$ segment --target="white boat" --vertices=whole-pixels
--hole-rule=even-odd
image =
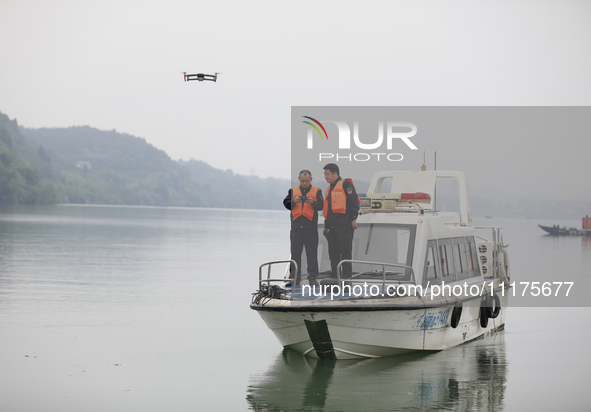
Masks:
[[[325,359],[352,359],[382,357],[420,350],[444,350],[477,338],[504,326],[510,278],[508,256],[498,227],[473,227],[469,209],[467,181],[464,172],[430,171],[411,172],[391,171],[378,173],[373,178],[368,191],[361,199],[362,206],[353,242],[353,259],[340,263],[336,279],[323,279],[321,288],[313,288],[305,283],[287,287],[285,281],[285,268],[291,260],[267,262],[259,267],[259,291],[254,294],[251,309],[256,310],[284,347],[293,349],[307,356]],[[437,211],[434,200],[437,178],[451,178],[457,181],[458,212]],[[320,236],[319,257],[321,276],[330,276],[330,265],[325,237]],[[341,280],[341,266],[348,263],[353,267],[353,279]],[[486,230],[490,238],[481,237],[477,230]],[[323,219],[319,218],[319,230],[323,229]]]

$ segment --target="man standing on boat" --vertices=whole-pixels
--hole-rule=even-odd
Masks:
[[[297,263],[298,269],[296,283],[301,280],[301,257],[304,246],[305,247],[307,259],[308,280],[311,286],[319,285],[316,280],[319,274],[317,254],[318,244],[318,211],[323,209],[324,202],[320,188],[311,185],[312,179],[310,170],[302,170],[298,177],[300,185],[289,189],[288,193],[283,202],[284,206],[291,211],[291,229],[290,233],[291,249],[291,259]],[[291,268],[291,277],[293,280],[293,274],[295,270]]]
[[[354,230],[357,229],[357,218],[360,206],[359,198],[351,179],[341,179],[339,168],[335,163],[330,163],[324,166],[324,176],[329,185],[326,191],[326,197],[324,201],[323,215],[325,219],[325,226],[323,232],[328,241],[328,247],[329,257],[331,261],[332,277],[337,278],[337,267],[341,260],[347,260],[352,258],[352,245]],[[350,263],[342,264],[342,279],[350,279],[352,275],[352,268]]]

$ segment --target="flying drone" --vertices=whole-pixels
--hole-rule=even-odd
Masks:
[[[217,77],[219,73],[215,73],[214,75],[208,74],[199,73],[197,74],[188,74],[184,71],[184,81],[190,81],[195,80],[202,81],[206,80],[207,81],[211,81],[215,82],[217,81]]]

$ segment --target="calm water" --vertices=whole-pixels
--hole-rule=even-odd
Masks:
[[[509,308],[506,330],[448,351],[371,360],[330,362],[306,359],[293,352],[284,351],[256,313],[247,307],[255,289],[258,265],[265,261],[285,258],[289,252],[289,217],[283,212],[192,209],[81,206],[7,207],[0,209],[0,411],[118,411],[141,410],[301,411],[412,410],[524,411],[591,410],[589,397],[591,332],[587,326],[591,311],[587,308]],[[561,278],[586,286],[591,277],[591,239],[546,237],[536,225],[547,223],[581,227],[581,222],[481,219],[476,224],[503,226],[511,257],[513,279],[519,280],[520,275]]]

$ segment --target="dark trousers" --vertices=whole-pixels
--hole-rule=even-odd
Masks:
[[[336,226],[330,227],[327,236],[329,257],[331,262],[332,277],[337,277],[337,265],[343,260],[348,260],[352,259],[352,245],[354,230],[350,225],[340,225]],[[346,279],[350,279],[352,275],[352,267],[350,263],[344,263],[342,266],[341,278]]]
[[[308,228],[310,229],[300,228],[292,228],[290,233],[291,249],[291,259],[297,263],[298,267],[298,272],[297,279],[301,279],[302,268],[301,261],[301,257],[304,246],[305,247],[307,259],[307,268],[308,278],[312,278],[314,279],[318,277],[318,260],[317,256],[318,244],[318,232],[316,228]],[[293,266],[290,270],[292,275],[289,277],[293,278],[294,269]]]

